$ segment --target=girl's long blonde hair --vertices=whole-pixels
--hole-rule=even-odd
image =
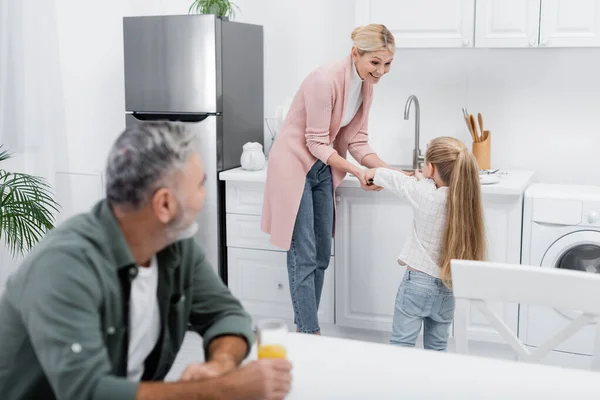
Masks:
[[[486,255],[486,240],[479,177],[479,169],[475,159],[462,142],[452,137],[440,137],[431,141],[426,152],[426,162],[433,164],[442,180],[448,187],[448,197],[446,209],[447,220],[444,233],[442,253],[439,262],[441,269],[441,279],[447,286],[451,288],[451,274],[450,263],[451,259],[476,260],[484,260]]]

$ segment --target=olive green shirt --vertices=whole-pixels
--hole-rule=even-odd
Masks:
[[[127,380],[128,319],[131,282],[137,274],[137,267],[118,224],[107,202],[102,200],[90,212],[72,218],[50,232],[31,252],[20,267],[9,279],[0,302],[0,398],[4,400],[41,399],[82,400],[124,400],[135,399],[138,383]],[[158,253],[159,279],[157,293],[161,319],[161,332],[156,346],[146,360],[142,380],[162,380],[171,368],[187,329],[192,329],[203,336],[205,351],[214,338],[224,335],[240,335],[251,345],[254,340],[250,318],[210,266],[193,238],[174,243]]]

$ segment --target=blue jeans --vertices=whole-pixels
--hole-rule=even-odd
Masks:
[[[419,271],[407,269],[398,291],[396,299],[391,340],[391,344],[401,346],[414,347],[423,323],[424,333],[423,340],[425,349],[446,351],[450,327],[454,315],[455,303],[452,291],[443,284],[441,280]]]
[[[330,167],[318,159],[307,174],[304,188],[293,231],[290,249],[287,253],[287,263],[290,289],[294,312],[294,320],[299,331],[305,333],[315,333],[320,332],[317,313],[320,301],[324,279],[324,275],[330,261],[334,213],[332,176]]]

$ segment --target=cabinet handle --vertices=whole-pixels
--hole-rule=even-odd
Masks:
[[[534,47],[536,43],[535,40],[533,40],[533,39],[529,41],[529,46],[533,47],[533,45]]]
[[[277,285],[277,289],[279,290],[283,290],[284,286],[282,283],[278,283]]]
[[[548,44],[548,40],[547,39],[543,39],[541,42],[542,45],[545,46]]]
[[[341,197],[340,196],[336,196],[336,202],[340,202],[341,201]]]
[[[464,39],[462,42],[462,46],[465,47],[469,46],[470,42],[468,39]]]

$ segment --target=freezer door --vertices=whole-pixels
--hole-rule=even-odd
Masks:
[[[169,16],[127,17],[123,18],[126,111],[158,113],[213,113],[222,112],[219,102],[221,90],[220,63],[217,58],[220,48],[220,32],[221,22],[212,15],[178,15]]]
[[[217,165],[217,134],[221,116],[201,116],[202,120],[194,122],[185,122],[198,135],[198,149],[206,174],[205,188],[206,194],[204,205],[197,218],[199,228],[196,238],[215,272],[219,273],[219,259],[221,235],[221,229],[225,229],[220,224],[219,187]],[[159,115],[138,115],[126,114],[126,123],[128,127],[132,124],[139,123],[141,117],[145,120],[176,120],[177,116]]]

